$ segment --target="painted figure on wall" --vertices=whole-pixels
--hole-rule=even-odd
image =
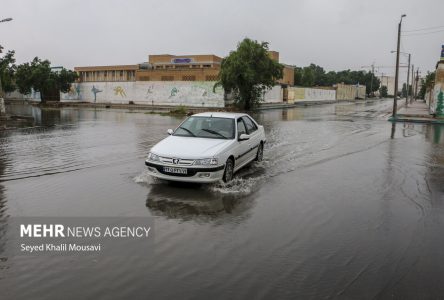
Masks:
[[[173,87],[171,91],[169,99],[170,98],[176,96],[176,94],[180,91],[175,87]]]
[[[116,95],[120,95],[122,97],[126,97],[126,94],[124,90],[121,86],[118,86],[113,89],[114,90],[114,94]]]
[[[150,99],[150,98],[153,93],[154,85],[150,85],[147,89],[145,97],[145,99]]]
[[[103,91],[98,89],[93,85],[92,89],[90,90],[93,92],[94,96],[94,103],[96,103],[96,97],[97,93],[99,93]]]
[[[79,100],[81,99],[80,94],[80,85],[78,84],[77,83],[76,88],[77,96]]]
[[[438,101],[437,102],[436,113],[437,117],[441,117],[440,118],[444,117],[444,94],[442,90],[440,90],[440,91],[437,98]]]

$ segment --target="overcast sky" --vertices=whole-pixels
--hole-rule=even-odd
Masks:
[[[147,61],[148,54],[214,54],[225,57],[244,37],[270,42],[270,49],[280,52],[281,63],[303,66],[313,62],[328,70],[357,69],[374,63],[379,66],[394,66],[395,56],[389,52],[395,49],[396,44],[397,24],[402,13],[408,14],[403,23],[403,31],[442,26],[434,30],[439,32],[422,35],[411,35],[430,31],[409,32],[410,36],[403,36],[401,51],[412,52],[414,66],[419,66],[422,71],[433,70],[439,57],[441,46],[444,42],[444,0],[363,1],[359,0],[267,0],[225,0],[221,1],[201,0],[161,0],[157,1],[141,0],[92,0],[88,1],[60,0],[0,0],[0,19],[12,17],[13,21],[0,24],[0,43],[7,49],[15,49],[18,64],[37,56],[48,59],[54,64],[67,67],[95,65],[132,64]],[[393,68],[379,68],[379,72],[393,74]]]

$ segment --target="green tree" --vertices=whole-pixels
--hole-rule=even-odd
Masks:
[[[443,117],[444,115],[444,95],[442,90],[441,90],[438,95],[438,100],[436,110],[436,115],[440,117]]]
[[[296,67],[295,65],[294,70],[294,83],[296,86],[300,86],[302,85],[303,69],[300,67]]]
[[[374,93],[375,92],[379,90],[380,84],[380,80],[372,72],[369,72],[365,73],[365,79],[364,83],[366,86],[366,91],[367,95],[373,95]]]
[[[47,98],[55,93],[64,92],[68,92],[72,83],[78,78],[77,73],[63,68],[60,72],[55,72],[51,69],[49,60],[42,60],[37,57],[35,57],[31,63],[25,63],[18,66],[16,73],[16,84],[20,93],[27,94],[31,93],[32,89],[41,93],[41,99],[43,103],[46,102]]]
[[[314,86],[315,80],[315,76],[314,71],[312,68],[308,67],[304,67],[302,73],[302,80],[301,85],[306,87],[310,87]]]
[[[269,57],[268,52],[268,42],[260,42],[246,38],[238,44],[235,51],[230,52],[229,56],[223,59],[221,65],[221,70],[219,74],[219,79],[215,86],[222,85],[225,91],[234,93],[236,104],[245,109],[250,110],[259,104],[263,99],[263,93],[267,90],[271,88],[276,84],[276,80],[283,78],[283,66]]]
[[[384,98],[388,97],[388,91],[387,86],[383,86],[385,85],[381,86],[379,90],[380,94],[381,97]]]
[[[16,89],[15,84],[15,78],[14,80],[16,68],[15,64],[14,51],[9,51],[1,58],[0,59],[0,84],[1,82],[0,90],[2,90],[7,93],[10,92],[14,91]],[[2,48],[0,45],[0,53],[2,53],[3,46]]]
[[[433,88],[435,79],[435,72],[427,72],[427,74],[424,79],[423,77],[421,80],[421,86],[418,96],[420,99],[424,99],[425,97],[426,92],[431,90]]]

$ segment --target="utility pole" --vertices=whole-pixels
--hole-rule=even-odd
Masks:
[[[395,78],[394,97],[393,108],[392,117],[396,119],[397,109],[397,100],[398,86],[399,66],[400,45],[401,30],[401,26],[403,17],[406,17],[406,14],[403,14],[398,25],[398,32],[397,43],[396,62]]]
[[[414,66],[412,63],[411,74],[411,87],[412,93],[410,99],[410,103],[412,103],[414,98]]]
[[[416,77],[415,90],[415,102],[417,98],[418,89],[417,91],[418,88],[419,74],[419,68],[418,68],[416,73]]]
[[[409,93],[410,88],[409,87],[409,81],[410,69],[411,55],[409,52],[408,57],[408,68],[407,75],[406,92],[406,103],[405,101],[406,108],[408,107]]]
[[[372,63],[371,67],[372,67],[371,82],[371,86],[370,90],[372,97],[374,97],[373,88],[373,81],[374,67],[374,63]]]

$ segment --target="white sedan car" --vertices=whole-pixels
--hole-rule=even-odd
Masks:
[[[196,114],[187,118],[174,130],[168,129],[169,136],[158,143],[151,149],[145,163],[151,176],[166,180],[188,182],[205,183],[214,182],[222,179],[226,182],[231,180],[235,172],[254,160],[261,161],[263,157],[264,144],[266,140],[263,126],[259,125],[249,115],[242,113],[216,113],[208,112]]]

